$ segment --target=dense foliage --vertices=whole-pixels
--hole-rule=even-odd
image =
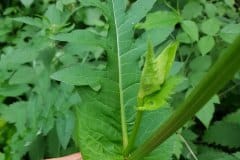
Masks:
[[[167,48],[172,40],[180,43],[173,64],[171,69],[166,65],[170,73],[163,76],[161,86],[168,94],[157,94],[158,98],[163,98],[163,102],[147,101],[141,107],[144,112],[136,141],[133,148],[143,143],[146,138],[170,115],[177,105],[181,103],[218,58],[223,50],[240,34],[240,1],[228,0],[183,0],[179,1],[169,0],[140,0],[136,1],[104,0],[34,0],[6,0],[0,3],[0,120],[0,160],[38,159],[63,156],[80,150],[86,160],[123,160],[122,149],[126,145],[128,136],[133,128],[134,118],[138,105],[136,96],[138,92],[143,66],[147,59],[146,52],[156,53],[156,57]],[[232,81],[206,104],[202,110],[179,131],[144,159],[149,160],[240,160],[240,73],[237,73]],[[173,91],[172,83],[177,86]]]

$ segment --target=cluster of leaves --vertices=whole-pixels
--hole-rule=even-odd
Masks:
[[[1,4],[0,33],[0,93],[0,114],[1,118],[0,133],[1,138],[0,143],[0,159],[14,159],[18,160],[22,157],[33,159],[41,159],[44,157],[55,157],[78,151],[71,139],[75,123],[75,117],[72,109],[79,104],[80,98],[73,86],[55,82],[50,79],[50,75],[56,70],[55,68],[60,62],[67,63],[67,58],[61,55],[62,46],[49,38],[54,34],[62,32],[67,32],[75,26],[68,22],[72,15],[77,9],[75,1],[68,2],[64,2],[64,11],[62,11],[49,1],[45,1],[43,5],[41,2],[32,4],[32,9],[24,7],[29,7],[32,1],[21,1],[22,3],[15,1],[5,1]],[[32,15],[31,11],[37,11],[33,14],[40,15],[34,18],[27,15]]]
[[[148,42],[151,42],[157,55],[161,52],[173,38],[180,42],[180,46],[168,76],[163,77],[171,82],[171,76],[183,77],[184,81],[176,88],[170,100],[167,93],[164,97],[169,100],[160,109],[156,110],[160,106],[154,106],[143,114],[142,120],[134,147],[139,146],[172,112],[174,108],[198,83],[219,56],[220,51],[225,49],[240,32],[239,4],[233,0],[210,1],[202,0],[165,1],[161,0],[139,0],[134,2],[119,0],[60,0],[56,1],[46,0],[40,2],[30,0],[0,2],[0,10],[2,14],[0,18],[0,149],[0,159],[41,159],[45,157],[55,157],[76,151],[80,148],[85,159],[122,160],[124,156],[122,153],[128,142],[128,136],[132,132],[137,103],[137,96],[141,74],[145,58]],[[229,85],[230,89],[223,90],[219,95],[215,95],[197,115],[194,119],[184,126],[182,130],[170,138],[144,159],[149,160],[161,159],[166,160],[174,159],[193,160],[218,160],[223,159],[240,160],[240,141],[239,137],[240,127],[239,110],[240,104],[236,97],[229,100],[228,96],[239,97],[239,86],[240,77],[239,73]],[[167,84],[162,81],[161,85],[166,88]],[[146,105],[141,109],[146,111]],[[76,132],[73,137],[74,127]]]

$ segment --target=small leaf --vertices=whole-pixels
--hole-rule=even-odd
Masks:
[[[207,3],[206,1],[205,6],[205,11],[208,16],[208,17],[212,18],[210,17],[215,17],[215,16],[217,13],[217,8],[214,4],[210,3]]]
[[[61,12],[61,11],[57,9],[55,5],[49,5],[47,11],[46,11],[44,16],[48,19],[51,25],[58,26],[64,25],[67,21],[70,15],[70,13],[65,11],[66,12]]]
[[[197,44],[200,51],[202,55],[204,55],[211,51],[213,48],[215,44],[215,41],[213,37],[211,36],[203,36],[205,37],[201,37]]]
[[[72,112],[68,111],[62,114],[62,116],[59,116],[57,119],[56,124],[57,134],[60,142],[63,148],[66,149],[67,146],[72,135],[73,130],[75,125],[75,121],[74,114]]]
[[[215,109],[214,106],[215,104],[219,104],[220,103],[219,99],[220,98],[216,95],[212,97],[211,100],[208,101],[206,105],[205,103],[205,105],[196,115],[201,122],[203,123],[206,128],[208,128],[211,121],[212,120]]]
[[[139,90],[138,97],[142,99],[142,98],[151,94],[157,91],[159,91],[160,87],[163,83],[169,73],[170,70],[173,63],[178,45],[178,44],[179,43],[175,42],[174,43],[170,43],[162,52],[157,58],[154,58],[153,48],[151,44],[148,45],[148,50],[146,55],[146,59],[142,73],[140,84],[140,88]]]
[[[207,55],[205,56],[200,56],[193,59],[190,63],[190,69],[193,71],[207,71],[211,65],[212,63],[211,57]]]
[[[182,16],[186,19],[190,19],[195,18],[201,15],[202,13],[203,8],[199,2],[195,1],[191,1],[187,3],[184,7],[182,11]]]
[[[157,12],[151,13],[147,15],[146,20],[144,23],[140,23],[136,25],[136,28],[149,30],[153,28],[171,27],[173,27],[180,21],[180,17],[174,13],[173,12],[163,11],[159,11]]]
[[[201,24],[201,29],[203,33],[213,36],[217,34],[220,28],[220,23],[217,19],[213,18],[209,19],[208,19]]]
[[[187,20],[181,22],[181,26],[184,31],[185,32],[189,35],[192,40],[193,41],[197,41],[199,38],[199,32],[197,24],[193,21]]]
[[[28,8],[30,7],[30,5],[35,1],[33,0],[20,0],[23,5]]]
[[[232,43],[236,37],[240,34],[240,23],[236,24],[228,24],[225,26],[224,27],[220,32],[220,36],[225,42]]]

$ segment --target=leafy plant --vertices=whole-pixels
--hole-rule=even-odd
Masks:
[[[232,78],[239,68],[239,57],[237,53],[239,49],[239,39],[233,42],[240,32],[239,27],[239,3],[232,1],[207,1],[203,0],[195,1],[149,0],[126,1],[116,0],[77,0],[41,1],[26,0],[16,1],[0,1],[1,18],[0,37],[0,137],[0,159],[41,159],[45,157],[56,157],[79,151],[83,154],[84,160],[91,159],[126,159],[131,160],[140,159],[153,160],[160,159],[164,160],[177,159],[185,160],[228,159],[239,160],[238,132],[239,88],[239,72]],[[232,134],[231,138],[216,133]],[[218,90],[231,79],[225,89]],[[233,44],[226,50],[229,43]]]
[[[165,81],[163,88],[160,88],[166,77],[172,63],[176,48],[167,47],[159,57],[154,60],[153,53],[151,45],[149,45],[143,70],[140,86],[136,85],[138,75],[140,71],[137,64],[139,56],[144,52],[144,36],[150,32],[142,34],[139,38],[133,41],[134,25],[142,19],[148,10],[150,10],[154,1],[148,2],[142,0],[135,2],[125,13],[125,6],[123,2],[119,1],[107,1],[103,2],[97,1],[86,1],[82,0],[83,5],[96,7],[100,9],[108,21],[109,25],[109,31],[106,36],[102,36],[91,33],[86,30],[81,30],[70,33],[57,35],[53,39],[68,42],[77,42],[80,44],[99,46],[105,50],[107,55],[107,61],[104,68],[100,68],[98,63],[86,63],[78,64],[62,70],[52,75],[52,78],[83,87],[79,88],[79,92],[83,99],[80,107],[76,109],[78,120],[78,130],[76,139],[79,143],[83,156],[87,159],[121,159],[128,157],[128,154],[136,147],[142,143],[136,140],[137,143],[135,147],[135,142],[142,117],[142,111],[137,112],[135,125],[133,129],[133,134],[128,142],[128,126],[126,122],[126,107],[134,108],[137,104],[137,109],[144,110],[153,110],[163,105],[172,88],[176,82],[169,80]],[[222,64],[227,61],[229,55],[225,55],[215,66],[202,82],[196,88],[185,102],[156,133],[141,147],[131,154],[129,159],[141,159],[153,150],[192,116],[203,105],[207,102],[216,91],[231,78],[236,71],[237,63],[234,67],[224,69],[225,79],[219,74],[219,80],[215,77],[223,68]],[[196,25],[190,21],[182,21],[183,30],[187,32],[193,41],[198,41],[198,33]],[[174,144],[169,141],[165,143],[169,148],[164,157],[160,151],[151,153],[146,159],[157,158],[168,159],[166,155],[171,155],[173,150]],[[141,126],[149,135],[154,129],[149,129],[146,125],[152,125],[149,121]],[[209,81],[216,81],[218,86],[210,85],[207,93],[203,92]],[[230,48],[229,53],[235,53],[238,48]],[[141,135],[141,128],[138,136],[142,139],[146,138],[146,135]],[[154,125],[160,123],[151,116]],[[195,106],[187,112],[184,117],[184,112],[191,106]],[[138,86],[140,87],[137,99],[135,96]],[[146,117],[152,112],[144,112]],[[163,149],[166,147],[161,145],[159,149]],[[177,122],[177,119],[181,117],[184,118]],[[87,40],[80,38],[81,37],[87,37]],[[149,36],[154,42],[154,37]],[[121,153],[125,151],[125,156]],[[234,47],[237,47],[237,41]],[[165,110],[158,110],[162,112]]]

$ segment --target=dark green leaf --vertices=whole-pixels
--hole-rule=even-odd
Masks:
[[[219,121],[221,122],[216,122],[214,125],[210,126],[208,130],[205,133],[203,139],[203,141],[208,143],[210,144],[214,144],[223,146],[231,148],[236,148],[240,147],[240,136],[239,138],[240,132],[240,125],[238,124],[226,122],[223,122]]]

